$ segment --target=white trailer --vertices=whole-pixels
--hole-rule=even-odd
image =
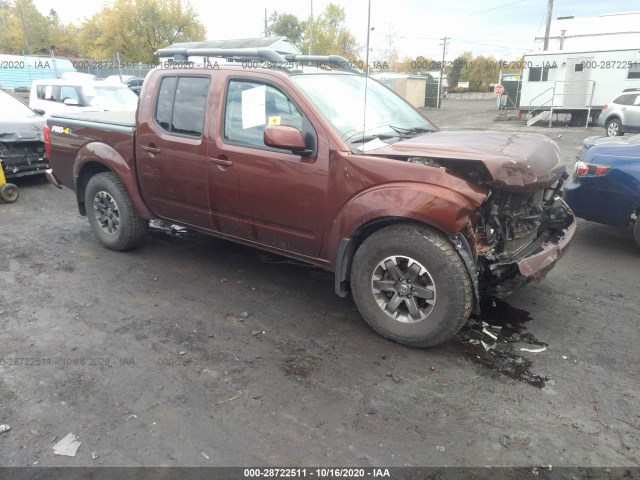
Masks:
[[[640,88],[640,48],[627,49],[594,51],[544,51],[525,54],[523,60],[522,85],[519,108],[521,114],[527,114],[528,126],[542,120],[549,120],[550,127],[554,114],[570,114],[572,126],[587,126],[591,117],[594,121],[602,110],[602,106],[614,99],[617,94],[628,88]]]

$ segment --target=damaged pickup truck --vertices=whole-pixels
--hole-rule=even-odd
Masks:
[[[100,243],[114,250],[132,249],[141,243],[151,219],[155,218],[314,264],[335,273],[335,291],[340,296],[351,293],[365,321],[381,335],[409,346],[430,347],[451,339],[478,307],[481,295],[505,295],[532,280],[541,280],[563,254],[575,233],[575,218],[560,196],[567,174],[557,145],[544,136],[486,131],[442,131],[391,90],[353,69],[340,57],[281,56],[271,50],[228,50],[208,48],[206,43],[181,45],[158,52],[162,57],[173,56],[173,64],[148,74],[136,115],[112,112],[50,116],[44,137],[52,165],[48,180],[74,190],[81,214],[86,215]],[[192,55],[205,56],[205,67],[184,63]],[[235,62],[212,62],[210,57],[234,58]]]
[[[0,90],[0,160],[6,178],[13,178],[36,174],[43,174],[50,166],[45,153],[43,131],[44,133],[45,118],[6,92]]]

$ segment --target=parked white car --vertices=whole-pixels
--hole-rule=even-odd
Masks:
[[[136,111],[138,98],[126,85],[113,83],[79,81],[74,79],[58,79],[56,80],[37,80],[32,83],[30,94],[29,106],[33,109],[43,110],[47,116],[56,113],[69,113],[85,111]]]

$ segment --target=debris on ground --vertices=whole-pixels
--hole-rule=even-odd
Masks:
[[[400,383],[401,381],[401,379],[391,372],[390,372],[385,375],[393,379],[395,383]]]
[[[126,419],[128,420],[132,418],[136,418],[137,420],[137,415],[133,414],[131,415]]]
[[[240,395],[236,395],[228,399],[221,401],[215,403],[215,405],[219,405],[227,403],[232,401],[240,397],[238,396]]]
[[[445,451],[445,447],[441,446],[436,446],[436,448],[439,452],[443,452]]]
[[[211,458],[203,452],[201,452],[202,456],[207,460],[208,460]]]
[[[540,346],[542,347],[534,348],[520,348],[520,351],[524,351],[534,353],[539,353],[544,351],[548,348],[545,346]]]
[[[255,338],[260,338],[260,334],[261,335],[267,332],[260,330],[255,330],[257,331],[253,331],[251,335],[257,337]]]
[[[247,318],[252,315],[250,312],[246,312],[246,311],[240,314],[241,317],[246,318]]]
[[[53,453],[56,455],[68,456],[75,457],[78,450],[81,444],[76,435],[72,433],[70,433],[61,440],[53,446]]]
[[[95,460],[99,457],[98,456],[97,452],[92,452],[92,459]]]
[[[6,424],[1,424],[0,427],[0,434],[4,433],[10,430],[11,429],[10,425]]]
[[[509,447],[511,443],[511,439],[508,435],[504,434],[503,433],[500,437],[500,441],[501,445],[505,448],[509,448]]]
[[[179,354],[180,356],[181,354],[181,356],[186,354],[188,352],[184,351],[180,351]]]

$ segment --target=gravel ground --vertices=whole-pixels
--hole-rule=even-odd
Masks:
[[[261,465],[390,466],[577,466],[636,467],[640,465],[640,367],[637,293],[640,289],[640,253],[629,230],[619,230],[582,221],[573,246],[543,283],[527,287],[504,302],[486,303],[483,321],[502,328],[499,339],[512,339],[490,352],[467,342],[477,334],[468,328],[453,342],[428,350],[412,349],[387,341],[372,332],[357,313],[351,299],[334,296],[332,275],[296,262],[217,239],[170,228],[154,228],[142,248],[121,254],[102,248],[77,210],[72,193],[35,178],[20,180],[21,198],[14,204],[0,206],[0,423],[12,426],[0,436],[0,466],[250,466]],[[601,133],[601,129],[528,127],[517,121],[497,121],[493,102],[445,102],[442,110],[427,112],[442,128],[474,127],[543,133],[557,140],[570,165],[585,136]],[[75,457],[54,456],[52,446],[72,431],[82,443]],[[549,347],[539,354],[521,350],[543,344]]]

